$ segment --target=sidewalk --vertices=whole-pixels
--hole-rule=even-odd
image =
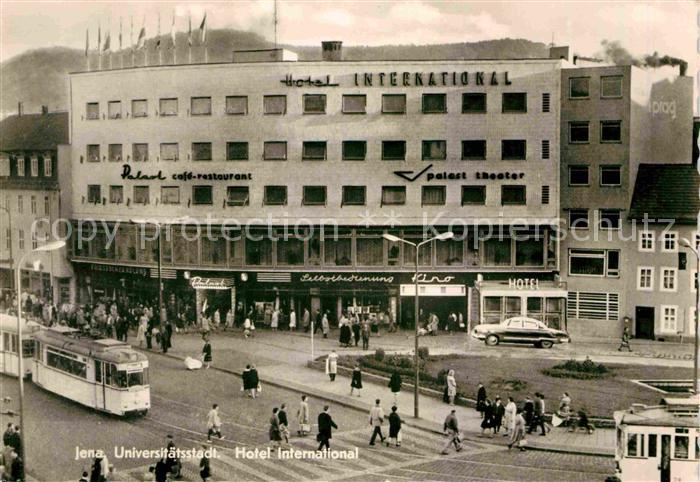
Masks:
[[[213,367],[239,376],[245,365],[241,360],[241,356],[250,363],[255,363],[262,382],[305,393],[311,396],[367,412],[378,397],[387,411],[393,402],[393,396],[387,387],[364,379],[361,397],[349,397],[350,378],[339,373],[334,383],[322,372],[307,366],[309,359],[309,338],[286,334],[285,344],[279,346],[276,334],[260,333],[256,339],[243,340],[240,336],[214,333],[212,337],[213,355]],[[613,456],[615,448],[615,432],[611,429],[598,429],[591,435],[580,433],[569,433],[563,429],[555,428],[545,437],[533,434],[528,437],[530,448],[584,454]],[[406,387],[407,391],[402,391],[398,398],[399,411],[406,424],[442,434],[442,423],[451,408],[438,399],[424,395],[420,396],[420,419],[413,418],[413,396],[412,387]],[[457,413],[461,428],[467,439],[507,446],[507,438],[500,435],[479,437],[481,418],[473,408],[456,406]],[[173,340],[174,347],[169,351],[168,356],[183,359],[187,356],[197,356],[203,346],[199,335],[176,335]],[[315,356],[325,355],[337,347],[336,339],[323,340]],[[382,337],[382,346],[391,349],[390,344]],[[341,354],[352,354],[356,350],[343,350]]]

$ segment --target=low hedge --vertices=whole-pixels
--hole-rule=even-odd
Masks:
[[[610,369],[602,364],[596,364],[588,357],[583,361],[573,360],[573,359],[546,369],[542,369],[542,373],[549,376],[559,378],[567,378],[583,380],[588,380],[605,378],[615,376],[615,373]]]

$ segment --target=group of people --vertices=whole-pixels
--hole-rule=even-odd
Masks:
[[[3,434],[3,449],[0,458],[0,478],[4,481],[24,481],[24,460],[19,426],[8,422],[7,428]]]
[[[453,311],[448,315],[446,320],[441,321],[435,312],[430,312],[425,320],[423,325],[424,327],[419,329],[419,334],[422,335],[434,336],[438,335],[440,331],[446,331],[450,334],[459,331],[464,331],[466,327],[464,320],[463,314]]]

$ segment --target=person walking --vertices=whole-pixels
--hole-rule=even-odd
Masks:
[[[294,308],[291,308],[289,316],[289,331],[296,331],[297,323],[297,316],[295,311]]]
[[[242,389],[246,395],[253,398],[253,389],[254,387],[251,382],[251,366],[248,364],[245,369],[241,374],[242,382]]]
[[[338,356],[334,349],[327,357],[325,370],[327,375],[329,376],[331,383],[335,380],[337,372],[337,364]]]
[[[369,324],[367,320],[365,320],[362,324],[361,330],[362,340],[362,349],[364,350],[368,350],[369,348],[370,330]]]
[[[362,382],[362,374],[361,369],[359,364],[357,364],[353,370],[351,382],[351,386],[350,395],[351,397],[353,394],[355,389],[358,391],[357,396],[360,397],[361,395],[361,391],[363,387]]]
[[[453,408],[446,418],[443,425],[443,430],[448,438],[446,443],[443,448],[440,454],[447,455],[448,453],[448,449],[450,445],[454,445],[456,451],[459,452],[462,450],[461,441],[459,430],[458,422],[455,409]]]
[[[200,460],[199,465],[200,470],[199,474],[203,482],[208,482],[212,476],[211,471],[210,461],[208,455],[208,448],[205,446],[203,446],[204,449],[202,457]]]
[[[304,331],[304,332],[308,332],[310,328],[310,322],[311,316],[309,311],[308,308],[304,308],[304,311],[302,317],[302,324]]]
[[[353,315],[352,318],[352,330],[354,342],[354,346],[358,346],[361,335],[361,326],[357,317],[357,315]]]
[[[627,348],[628,352],[632,352],[632,350],[629,342],[631,337],[630,331],[628,326],[625,326],[622,334],[621,339],[620,346],[618,347],[618,351],[622,351],[622,348]]]
[[[402,421],[397,411],[397,406],[395,405],[391,407],[391,412],[388,418],[389,422],[389,432],[388,439],[386,443],[387,447],[390,445],[390,441],[394,441],[395,445],[397,448],[401,446],[401,435],[400,431],[401,429]]]
[[[501,428],[503,420],[505,413],[505,407],[502,402],[500,397],[497,396],[493,408],[493,430],[495,434],[500,433]]]
[[[221,434],[221,422],[218,411],[218,404],[213,404],[212,407],[207,416],[207,429],[208,427],[207,441],[211,443],[211,436],[216,435],[221,441],[226,437]]]
[[[523,416],[523,412],[519,409],[518,409],[515,416],[513,428],[510,441],[507,447],[510,449],[514,446],[518,447],[520,451],[525,451],[526,437],[526,421]]]
[[[400,393],[402,384],[402,380],[397,368],[395,367],[391,377],[388,385],[393,395],[394,405],[397,405],[398,401],[398,394]]]
[[[489,398],[487,398],[484,403],[483,419],[480,425],[481,429],[479,436],[483,437],[485,435],[485,431],[493,428],[493,417],[494,415],[493,406]],[[492,433],[489,433],[489,436],[492,436]]]
[[[212,362],[212,349],[209,340],[208,336],[204,336],[204,345],[202,349],[202,360],[205,366],[205,369],[209,369]]]
[[[557,415],[561,420],[561,425],[564,427],[569,427],[571,420],[571,399],[568,392],[564,392],[559,404]]]
[[[271,322],[270,326],[272,331],[277,331],[279,323],[279,320],[280,312],[278,309],[274,309],[271,316]]]
[[[310,431],[309,407],[306,395],[302,395],[300,405],[297,412],[297,418],[299,426],[298,434],[301,436],[306,436]]]
[[[156,464],[154,473],[155,475],[155,482],[167,482],[168,477],[168,473],[169,473],[165,458],[162,457]]]
[[[10,441],[12,440],[14,433],[14,428],[13,423],[9,422],[7,426],[6,430],[3,434],[3,442],[4,446],[11,446]]]
[[[394,316],[392,312],[389,312],[387,315],[389,325],[387,331],[389,333],[393,333],[397,331],[397,327]]]
[[[476,409],[480,414],[483,419],[484,404],[487,397],[486,390],[482,383],[479,381],[478,386],[476,402]]]
[[[321,451],[325,447],[326,450],[330,450],[330,446],[329,442],[332,437],[332,430],[333,428],[337,429],[338,427],[333,420],[330,414],[330,409],[328,405],[325,405],[322,413],[320,413],[317,420],[319,432],[317,436],[317,441],[319,441],[318,451]]]
[[[545,408],[544,395],[538,392],[535,394],[533,420],[527,432],[530,433],[539,426],[541,430],[540,436],[546,436],[545,425]]]
[[[270,419],[269,436],[271,442],[273,446],[279,447],[282,439],[280,431],[280,426],[278,417],[278,413],[279,409],[275,406],[272,411],[272,415]]]
[[[328,315],[328,311],[325,311],[323,315],[321,322],[322,328],[323,338],[327,338],[329,333],[330,328],[329,323]]]
[[[290,434],[288,426],[289,425],[286,410],[286,404],[282,403],[278,412],[279,429],[281,437],[288,446],[289,444],[289,436]]]
[[[167,353],[168,349],[172,347],[171,339],[172,335],[172,324],[166,320],[163,330],[161,334],[161,346],[163,354]]]
[[[534,403],[532,399],[529,395],[526,395],[525,401],[523,405],[522,414],[528,428],[533,423],[534,413]]]
[[[376,436],[379,435],[382,443],[386,440],[381,430],[384,417],[383,410],[380,405],[380,399],[375,399],[375,406],[370,409],[369,420],[369,424],[373,427],[373,431],[369,443],[370,447],[375,445]]]
[[[313,321],[313,330],[314,336],[318,330],[322,330],[322,318],[321,314],[320,309],[316,309],[314,314]]]
[[[234,327],[234,313],[233,308],[229,308],[225,316],[225,324],[224,331],[226,331],[229,329],[233,329]]]
[[[256,367],[251,363],[250,373],[250,377],[251,395],[253,399],[257,398],[257,397],[261,391],[259,376]]]
[[[450,369],[448,372],[446,379],[447,391],[447,396],[449,405],[454,405],[457,392],[457,385],[454,370]]]
[[[505,430],[503,436],[509,436],[513,433],[515,421],[515,417],[517,412],[517,407],[513,398],[514,397],[508,397],[508,402],[505,407]]]

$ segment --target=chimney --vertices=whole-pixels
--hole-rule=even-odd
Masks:
[[[342,41],[322,41],[322,60],[324,61],[335,62],[342,61]]]
[[[41,114],[43,115],[47,115],[49,113],[49,109],[47,105],[42,105],[41,108]]]
[[[23,112],[23,108],[22,103],[21,101],[18,101],[18,107],[17,112],[18,110],[18,116],[22,116]]]

